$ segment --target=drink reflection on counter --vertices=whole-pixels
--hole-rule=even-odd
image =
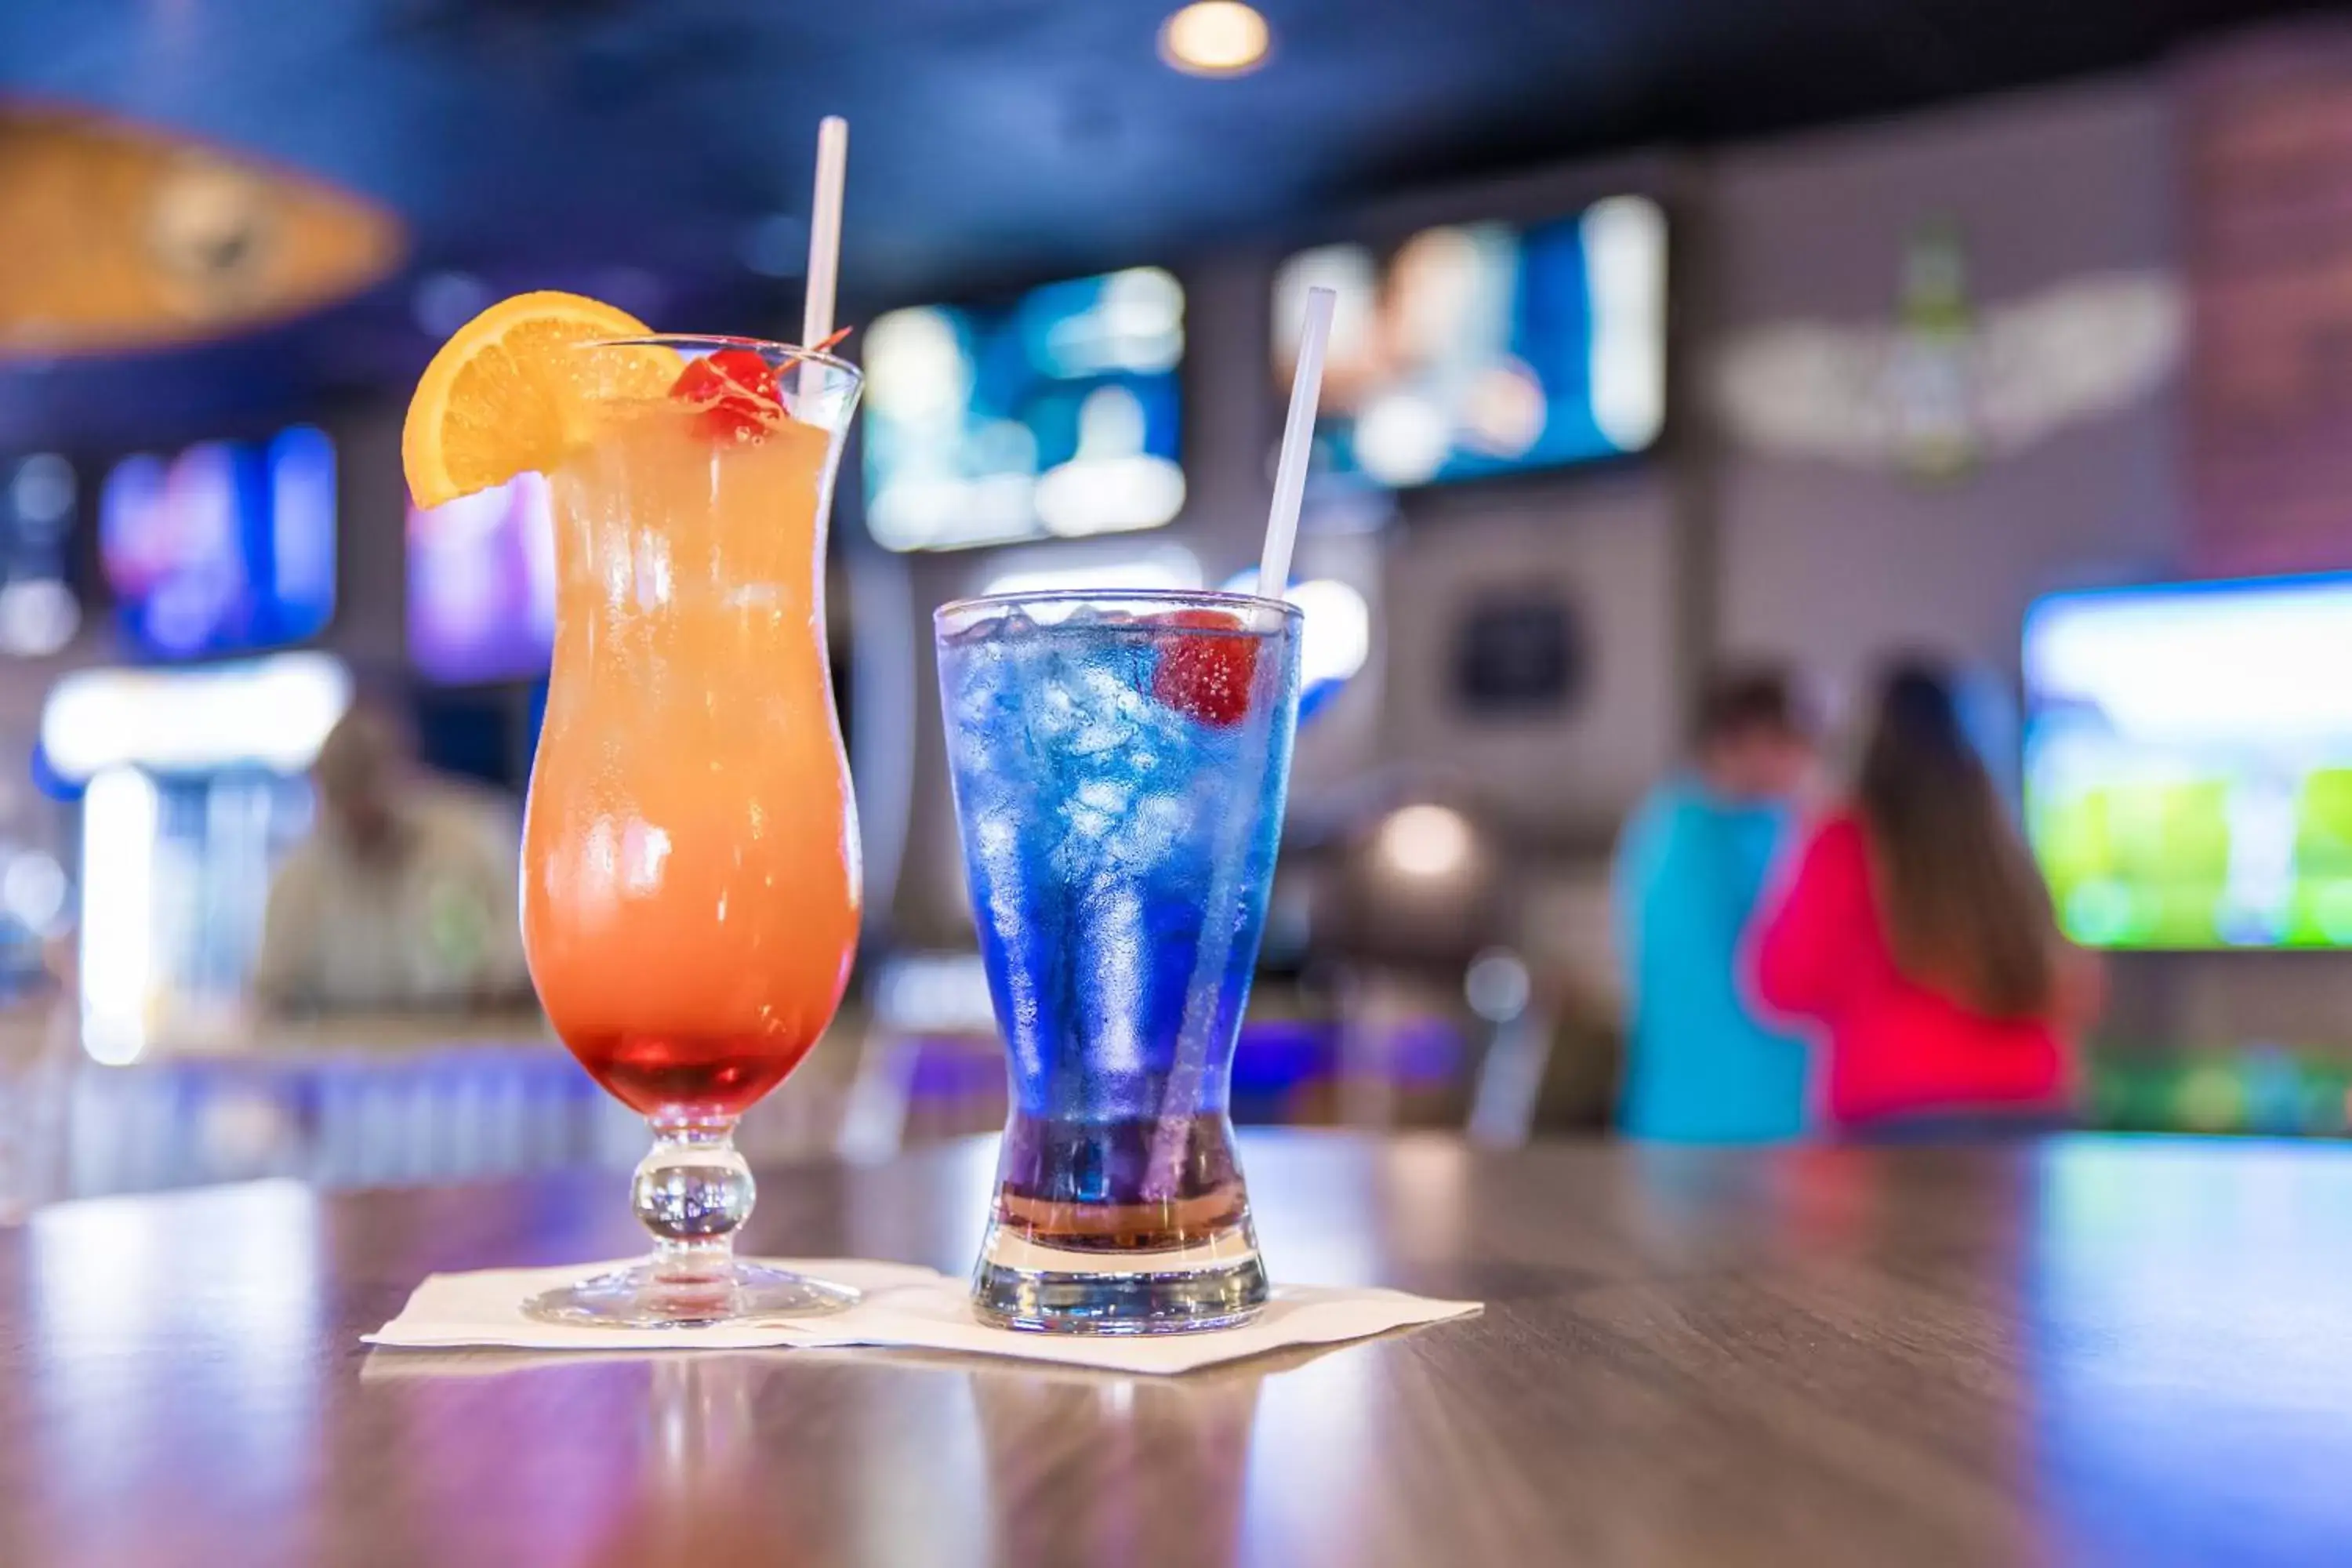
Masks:
[[[1078,1375],[1030,1364],[1015,1373],[989,1369],[968,1373],[984,1445],[998,1562],[1036,1563],[1066,1552],[1077,1561],[1128,1561],[1150,1556],[1152,1543],[1181,1540],[1195,1544],[1204,1561],[1225,1561],[1241,1542],[1259,1394],[1269,1372],[1291,1369],[1322,1352],[1293,1351],[1236,1366],[1214,1368],[1176,1378]],[[1147,1474],[1164,1485],[1138,1485]]]

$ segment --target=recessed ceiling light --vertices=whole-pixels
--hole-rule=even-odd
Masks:
[[[1171,15],[1160,29],[1160,55],[1170,67],[1188,74],[1208,77],[1231,77],[1247,73],[1264,63],[1270,45],[1270,27],[1262,14],[1239,0],[1197,0]]]

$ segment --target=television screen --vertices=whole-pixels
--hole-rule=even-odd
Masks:
[[[2352,684],[2336,677],[2352,666],[2352,575],[2144,588],[2045,599],[2027,617],[2022,651],[2028,705],[2025,791],[2027,825],[2066,932],[2086,944],[2117,948],[2330,947],[2352,945]]]
[[[555,598],[552,523],[546,481],[528,472],[507,484],[427,510],[411,507],[406,517],[407,641],[411,663],[425,678],[446,685],[534,679],[546,672],[552,646]]]
[[[329,624],[336,602],[336,458],[331,439],[318,429],[297,426],[266,443],[211,442],[190,447],[172,458],[138,455],[117,463],[103,484],[100,507],[100,559],[123,634],[135,647],[153,657],[178,658],[280,646],[313,637]]]
[[[1489,221],[1423,229],[1385,255],[1353,243],[1310,249],[1291,258],[1277,272],[1273,299],[1274,374],[1284,389],[1290,384],[1308,288],[1328,285],[1339,293],[1315,438],[1313,474],[1400,488],[1565,465],[1647,449],[1658,437],[1664,412],[1666,255],[1664,215],[1646,196],[1614,196],[1558,221],[1522,226]]]
[[[1184,345],[1183,289],[1164,269],[1140,268],[1035,289],[1002,306],[902,309],[876,320],[866,338],[866,517],[876,542],[898,551],[943,549],[1145,529],[1168,523],[1183,506],[1178,372]]]

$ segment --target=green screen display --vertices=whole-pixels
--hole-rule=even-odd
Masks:
[[[2029,714],[2025,763],[2026,822],[2065,931],[2078,942],[2114,948],[2334,947],[2352,945],[2352,577],[2333,576],[2069,595],[2043,601],[2028,618],[2023,644]]]

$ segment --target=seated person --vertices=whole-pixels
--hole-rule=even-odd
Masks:
[[[530,999],[518,916],[518,840],[512,812],[492,795],[434,778],[417,764],[406,728],[383,709],[364,701],[354,706],[324,742],[313,770],[319,809],[313,833],[289,854],[273,880],[252,984],[261,1005],[284,1014],[518,1006]]]

